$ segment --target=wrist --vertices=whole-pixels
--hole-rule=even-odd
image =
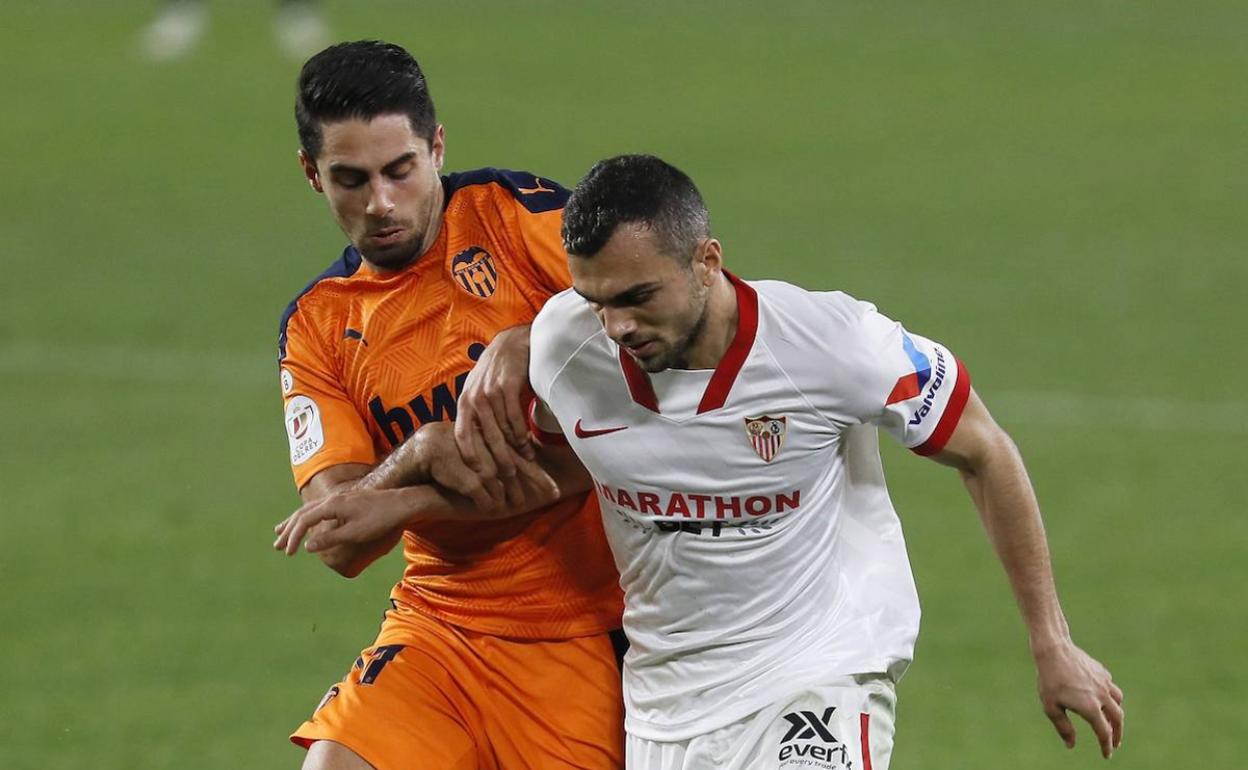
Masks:
[[[1049,625],[1042,628],[1032,628],[1029,635],[1029,647],[1033,656],[1037,658],[1047,655],[1065,648],[1073,643],[1068,627],[1063,618],[1059,624]]]
[[[433,502],[436,498],[429,486],[423,485],[408,486],[395,490],[401,497],[401,505],[402,517],[396,524],[406,529],[420,524],[430,519],[429,513]]]

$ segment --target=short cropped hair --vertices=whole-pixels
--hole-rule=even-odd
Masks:
[[[431,142],[436,128],[436,116],[425,78],[416,60],[403,48],[397,45],[373,40],[340,43],[326,48],[312,57],[304,64],[298,79],[295,114],[301,146],[314,160],[322,148],[322,123],[353,119],[370,120],[382,114],[407,114],[414,133]]]
[[[656,236],[661,250],[671,257],[684,261],[691,260],[700,240],[710,235],[709,214],[700,193],[690,178],[678,169],[654,156],[633,154],[618,156],[597,162],[576,186],[565,206],[561,233],[565,249],[570,255],[590,258],[602,249],[620,224],[643,223]]]

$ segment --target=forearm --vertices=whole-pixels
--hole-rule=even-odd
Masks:
[[[356,489],[392,489],[407,485],[422,483],[428,481],[428,460],[425,454],[428,450],[418,432],[401,443],[377,466],[356,482]]]
[[[1039,651],[1053,644],[1069,640],[1069,630],[1057,595],[1045,531],[1036,498],[1018,450],[1002,431],[994,438],[992,450],[985,453],[981,461],[959,469],[963,480],[977,508],[989,539],[1006,573],[1027,629],[1033,651]]]
[[[554,480],[559,488],[557,496],[528,486],[526,502],[518,506],[501,505],[486,509],[478,506],[470,499],[432,483],[385,491],[384,494],[393,494],[396,500],[403,500],[411,512],[402,523],[402,527],[412,527],[428,522],[451,520],[493,520],[527,513],[546,507],[566,498],[582,495],[592,489],[592,480],[572,451],[565,447],[542,447],[537,454],[537,462]]]
[[[461,463],[458,453],[441,455],[430,477],[452,479],[444,485],[437,483],[413,483],[392,488],[375,488],[368,481],[369,466],[338,466],[320,474],[301,490],[306,504],[275,528],[279,535],[273,546],[290,554],[296,553],[304,536],[308,536],[307,550],[317,553],[325,564],[346,577],[353,577],[396,545],[405,530],[440,521],[486,521],[518,515],[543,508],[566,496],[584,493],[592,482],[572,452],[565,447],[543,449],[540,460],[543,468],[519,474],[504,484],[493,481],[506,495],[483,494],[480,478]],[[384,483],[388,473],[383,471],[372,483]]]

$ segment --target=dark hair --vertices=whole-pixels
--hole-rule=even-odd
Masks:
[[[379,41],[370,40],[335,44],[317,53],[305,63],[299,75],[295,114],[301,146],[314,160],[322,147],[321,123],[353,119],[370,120],[380,115],[398,113],[407,115],[414,133],[431,141],[436,127],[435,111],[424,76],[416,60],[401,46]]]
[[[661,249],[670,256],[687,260],[692,258],[698,242],[709,235],[709,214],[699,191],[687,175],[657,157],[646,155],[622,155],[597,162],[574,189],[564,208],[562,234],[565,249],[569,254],[589,258],[600,251],[620,224],[642,223],[657,237]]]

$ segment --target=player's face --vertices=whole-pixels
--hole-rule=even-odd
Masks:
[[[626,224],[618,227],[608,242],[596,255],[586,258],[574,256],[569,260],[574,289],[586,299],[603,324],[608,335],[646,371],[657,372],[672,368],[688,368],[691,351],[705,331],[709,278],[709,270],[704,260],[705,252],[712,243],[718,259],[718,242],[708,239],[701,243],[692,262],[686,263],[662,252],[656,238],[644,225]]]
[[[322,150],[314,161],[301,151],[300,158],[311,187],[325,194],[337,223],[369,264],[384,269],[398,269],[408,265],[434,243],[439,228],[444,194],[439,176],[444,154],[444,128],[438,126],[431,142],[414,133],[406,115],[389,113],[370,120],[351,119],[322,124]]]

